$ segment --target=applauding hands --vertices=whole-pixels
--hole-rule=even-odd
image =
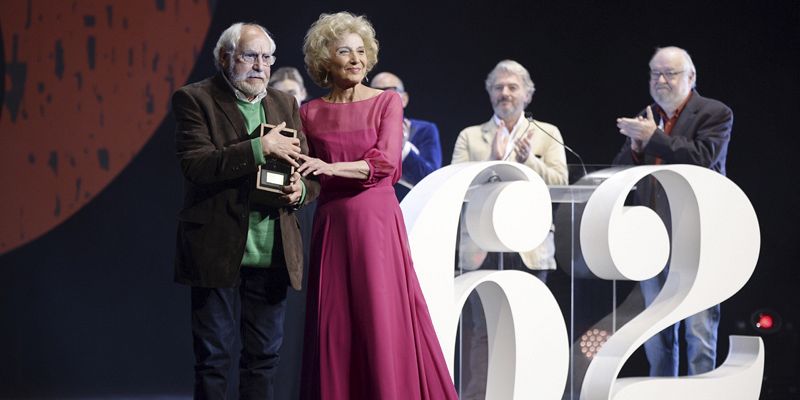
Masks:
[[[657,129],[652,110],[649,105],[646,110],[646,117],[638,116],[634,118],[617,118],[617,126],[620,133],[631,138],[631,147],[634,152],[641,152]]]

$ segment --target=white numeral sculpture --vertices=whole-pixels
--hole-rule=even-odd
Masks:
[[[763,369],[763,345],[758,337],[731,337],[731,354],[721,367],[708,373],[690,377],[670,378],[616,378],[629,356],[649,338],[672,324],[729,298],[742,288],[754,271],[760,247],[760,233],[756,214],[748,198],[735,184],[725,177],[708,169],[689,165],[664,166],[642,166],[621,171],[602,183],[591,196],[585,208],[580,231],[581,244],[588,267],[597,275],[606,279],[642,280],[655,275],[665,266],[665,250],[669,245],[663,225],[653,212],[640,206],[630,207],[622,205],[630,189],[642,178],[652,174],[664,188],[669,200],[672,223],[672,245],[670,270],[663,289],[650,306],[610,337],[587,369],[581,392],[581,400],[674,399],[758,399]]]
[[[470,186],[487,182],[489,176],[496,175],[502,182],[483,185],[469,196],[476,206],[467,208],[467,225],[473,230],[480,228],[473,236],[480,246],[489,251],[530,251],[546,237],[551,221],[550,195],[544,183],[529,167],[503,162],[457,164],[439,170],[428,176],[409,193],[402,203],[414,263],[442,348],[452,375],[455,341],[459,316],[469,293],[477,289],[487,317],[489,355],[486,397],[490,399],[559,399],[564,390],[568,368],[568,344],[566,327],[555,299],[545,285],[531,275],[518,271],[475,271],[453,279],[456,236],[461,208]]]
[[[652,305],[612,335],[588,367],[580,396],[582,400],[737,399],[757,399],[760,391],[764,352],[760,338],[733,336],[727,361],[714,371],[691,377],[669,378],[617,378],[621,368],[636,348],[661,330],[701,310],[726,300],[742,288],[754,271],[760,246],[760,233],[755,211],[745,194],[729,179],[705,168],[683,165],[633,167],[615,174],[601,184],[590,197],[583,214],[580,232],[582,251],[590,270],[601,278],[641,281],[659,274],[671,254],[671,266],[665,286]],[[402,204],[416,270],[442,348],[452,375],[458,318],[469,293],[477,290],[486,313],[489,348],[487,399],[561,399],[566,381],[569,359],[566,328],[557,303],[545,285],[531,275],[516,271],[473,271],[453,279],[456,236],[463,201],[470,197],[465,219],[471,238],[485,251],[528,251],[543,241],[551,223],[551,201],[545,184],[533,171],[519,164],[504,162],[481,162],[450,165],[429,175],[408,194]],[[672,218],[672,244],[660,218],[649,208],[624,206],[624,200],[637,181],[651,174],[662,184],[668,196]]]

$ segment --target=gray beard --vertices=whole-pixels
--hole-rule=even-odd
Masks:
[[[234,75],[232,65],[227,72],[228,79],[231,84],[238,90],[242,92],[245,96],[250,97],[254,97],[261,93],[266,89],[266,83],[263,79],[261,83],[253,85],[247,82],[246,79],[249,75],[247,73],[238,75]]]
[[[523,104],[520,108],[515,107],[507,111],[503,111],[499,105],[500,104],[492,104],[493,111],[499,118],[504,120],[515,115],[519,113],[524,113],[525,106],[527,106]],[[510,129],[512,127],[507,127]]]
[[[677,93],[674,89],[666,94],[660,94],[655,90],[651,88],[651,96],[656,103],[663,109],[668,110],[675,110],[684,100],[688,94]]]
[[[492,108],[494,109],[494,113],[501,119],[505,119],[514,115],[519,112],[521,111],[517,109],[516,108],[508,111],[501,111],[498,106],[497,108]]]
[[[236,81],[232,81],[232,85],[246,96],[249,97],[254,97],[263,92],[265,88],[264,84],[251,85],[251,84],[244,80],[240,80]]]

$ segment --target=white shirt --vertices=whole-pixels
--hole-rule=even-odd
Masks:
[[[503,120],[499,118],[496,114],[493,117],[494,123],[501,127],[499,134],[510,138],[507,142],[505,151],[502,160],[507,159],[513,150],[516,138],[523,134],[528,125],[525,118],[524,113],[521,113],[519,118],[510,131],[504,124]]]

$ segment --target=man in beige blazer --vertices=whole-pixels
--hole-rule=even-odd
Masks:
[[[452,163],[475,161],[505,160],[524,164],[540,175],[547,185],[564,185],[568,183],[565,151],[561,134],[556,126],[527,118],[524,111],[531,101],[534,90],[534,84],[527,70],[516,61],[503,60],[488,74],[486,86],[494,112],[490,120],[480,125],[471,126],[461,131],[457,139],[452,158]],[[460,230],[459,249],[459,268],[470,270],[484,266],[491,268],[519,269],[525,267],[544,282],[549,270],[556,269],[554,240],[552,230],[544,242],[532,251],[521,253],[492,253],[488,254],[477,247],[466,234],[466,230],[463,225]],[[462,400],[485,399],[486,369],[488,364],[487,353],[487,336],[485,322],[477,294],[473,292],[468,299],[464,312],[464,342],[466,346],[464,356],[469,365],[462,378],[465,386]]]
[[[512,60],[503,60],[490,72],[486,80],[486,87],[494,112],[490,120],[480,125],[471,126],[461,131],[457,139],[452,158],[452,163],[472,161],[507,160],[524,164],[541,176],[547,185],[566,185],[568,180],[565,151],[562,137],[557,127],[551,124],[527,118],[524,111],[531,101],[535,89],[529,73],[521,64]],[[524,265],[535,272],[540,279],[545,280],[546,271],[556,269],[552,231],[544,243],[532,251],[519,254]],[[518,266],[518,260],[513,253],[504,257],[507,268]],[[467,268],[477,268],[476,261],[483,261],[484,255],[468,257]]]

